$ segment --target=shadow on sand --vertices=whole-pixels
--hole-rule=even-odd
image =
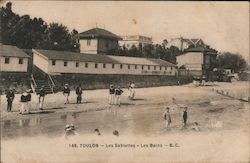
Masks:
[[[36,111],[34,113],[34,111],[27,114],[45,114],[54,113],[56,111],[52,111],[40,110],[41,111]]]
[[[132,103],[121,103],[121,106],[126,105],[124,106],[132,105],[136,105]]]
[[[72,102],[74,103],[69,103],[69,105],[78,105],[92,103],[97,103],[97,101],[85,101],[80,103]]]
[[[46,108],[42,110],[50,110],[59,109],[63,109],[67,107],[53,107],[51,108]]]
[[[131,101],[145,101],[147,99],[138,98],[134,98],[136,99],[131,99]]]

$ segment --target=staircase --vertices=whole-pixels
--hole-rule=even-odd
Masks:
[[[33,67],[33,73],[31,74],[31,78],[32,88],[34,92],[39,93],[40,89],[43,87],[45,91],[46,94],[50,94],[54,93],[53,89],[55,85],[53,81],[53,80],[50,75],[43,72],[43,71],[36,67]]]
[[[36,86],[34,86],[36,94],[37,93],[38,93],[42,87],[43,87],[47,95],[48,94],[52,94],[53,92],[53,91],[48,81],[39,79],[40,80],[36,79],[38,80],[35,80],[36,84]]]

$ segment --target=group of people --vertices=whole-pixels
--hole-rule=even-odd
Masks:
[[[70,137],[79,135],[79,134],[76,129],[76,127],[72,124],[68,124],[66,125],[64,131],[65,129],[65,139],[69,139]],[[101,136],[102,135],[99,129],[97,128],[94,129],[94,134],[98,136]],[[119,136],[120,134],[118,130],[113,130],[112,134],[115,136]]]
[[[167,106],[163,114],[163,118],[165,122],[164,121],[165,125],[165,128],[168,129],[171,127],[172,120],[170,110],[169,106],[168,108]],[[183,111],[182,112],[182,116],[183,128],[187,128],[188,113],[187,109],[188,111],[188,107],[186,106],[185,106]],[[192,129],[196,131],[200,131],[199,125],[198,122],[194,122],[191,126],[191,130]]]
[[[163,117],[165,121],[165,126],[168,130],[171,126],[172,120],[171,116],[170,109],[169,107],[166,107],[166,109],[163,114]],[[187,127],[187,123],[188,117],[187,107],[184,107],[184,109],[182,113],[183,127],[185,128]]]
[[[116,89],[113,84],[111,84],[109,90],[109,104],[112,105],[116,105],[120,106],[121,102],[121,95],[122,95],[124,91],[122,90],[120,86],[116,86],[118,87]]]
[[[206,78],[206,76],[204,75],[202,76],[194,76],[193,79],[193,84],[196,86],[205,86]]]
[[[32,95],[31,94],[32,90],[31,89],[27,89],[24,93],[23,92],[20,98],[20,104],[21,104],[19,108],[19,113],[22,114],[29,113],[31,108],[31,99]],[[10,88],[6,93],[7,105],[7,111],[10,112],[12,111],[12,107],[15,96],[14,90]],[[42,86],[38,93],[39,97],[39,109],[43,110],[43,106],[45,95],[46,95],[43,87]]]
[[[116,105],[120,106],[121,104],[121,95],[122,95],[124,91],[122,90],[120,86],[118,86],[115,88],[116,87],[112,84],[111,83],[109,90],[109,104],[112,105]],[[135,96],[135,86],[134,82],[133,82],[129,84],[128,89],[129,93],[128,98],[131,100],[133,100]]]
[[[124,91],[122,90],[120,86],[115,87],[113,84],[111,84],[109,90],[109,104],[112,105],[116,105],[120,106],[121,104],[121,95],[122,95]],[[21,96],[20,103],[21,103],[20,110],[20,114],[22,114],[29,113],[31,106],[31,89],[27,89]],[[7,103],[7,110],[9,113],[12,109],[12,104],[14,100],[15,96],[14,90],[13,89],[9,89],[6,93]],[[46,93],[44,89],[44,86],[42,86],[38,93],[39,109],[42,110],[43,110]],[[83,89],[80,83],[75,89],[76,97],[76,103],[78,104],[82,103],[83,97],[82,99]],[[68,104],[70,103],[69,98],[71,90],[68,84],[65,84],[62,91],[65,98],[64,100],[64,104]],[[128,98],[132,100],[135,96],[135,85],[133,81],[132,83],[130,83],[128,88],[129,92],[129,94]]]

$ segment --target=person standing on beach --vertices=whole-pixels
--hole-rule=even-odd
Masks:
[[[43,86],[42,85],[41,90],[40,88],[38,95],[39,93],[39,109],[42,110],[43,110],[44,99],[46,94],[46,93]]]
[[[129,86],[129,94],[128,98],[130,99],[134,99],[135,93],[135,89],[134,91],[135,85],[133,81]]]
[[[31,89],[28,89],[27,92],[28,94],[26,98],[27,99],[27,103],[26,106],[27,104],[26,110],[28,114],[31,108]]]
[[[187,126],[187,122],[188,116],[187,107],[184,107],[184,111],[182,113],[183,123],[183,127],[186,128]]]
[[[14,96],[14,91],[11,89],[9,89],[6,94],[7,102],[7,110],[9,113],[12,109],[12,105],[15,95]]]
[[[165,121],[165,127],[168,129],[170,126],[172,121],[171,120],[170,108],[168,107],[166,107],[166,109],[163,115],[163,117]]]
[[[112,105],[115,103],[115,89],[113,84],[111,84],[109,90],[109,104]]]
[[[120,102],[121,104],[120,100],[121,102],[121,95],[123,92],[123,91],[120,87],[119,85],[115,91],[115,92],[116,106],[117,104],[120,108]]]
[[[26,90],[21,96],[20,101],[21,103],[20,110],[19,114],[24,114],[26,112],[27,102],[27,98],[28,94]]]
[[[81,84],[79,84],[76,88],[77,101],[77,105],[79,103],[81,103],[82,99],[82,91]]]
[[[65,100],[64,104],[68,104],[67,103],[69,104],[69,98],[68,100],[70,93],[70,89],[68,85],[69,84],[65,84],[64,88],[63,89],[63,95],[65,96]]]

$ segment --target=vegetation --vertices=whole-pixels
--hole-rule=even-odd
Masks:
[[[173,46],[172,46],[169,48],[165,48],[165,46],[157,44],[153,45],[146,45],[142,47],[142,46],[137,47],[133,45],[133,46],[129,48],[129,49],[124,46],[122,47],[120,47],[116,50],[112,50],[107,53],[110,55],[129,56],[134,57],[138,57],[153,58],[157,58],[162,59],[168,61],[172,63],[176,63],[176,55],[182,54],[181,53],[181,52],[177,47]]]
[[[12,11],[12,3],[8,2],[5,7],[0,8],[1,23],[1,27],[2,43],[7,44],[14,45],[20,48],[25,49],[29,49],[33,48],[53,50],[61,50],[79,52],[79,45],[77,41],[76,35],[78,34],[78,30],[73,29],[70,33],[67,27],[61,24],[57,23],[52,23],[48,24],[41,18],[36,18],[31,19],[29,15],[20,16]],[[110,55],[133,56],[140,57],[159,58],[175,63],[176,60],[175,55],[181,53],[177,47],[173,47],[169,49],[166,49],[165,46],[156,44],[157,45],[149,45],[144,47],[140,46],[139,48],[132,46],[129,50],[125,47],[121,47],[118,49],[111,50],[109,53]]]
[[[226,52],[222,53],[223,54],[217,56],[217,67],[223,69],[231,69],[235,72],[239,72],[237,71],[242,70],[246,68],[247,66],[247,62],[245,60],[240,54],[236,54],[228,52]]]
[[[76,37],[75,37],[78,32],[74,30],[70,33],[66,26],[58,23],[52,23],[48,24],[41,18],[36,18],[31,19],[29,15],[20,16],[12,11],[12,3],[8,2],[5,7],[1,7],[0,11],[1,21],[1,34],[2,38],[1,39],[2,43],[7,44],[14,45],[20,48],[26,49],[37,48],[44,49],[63,50],[76,51],[79,49],[79,45],[77,43]]]

